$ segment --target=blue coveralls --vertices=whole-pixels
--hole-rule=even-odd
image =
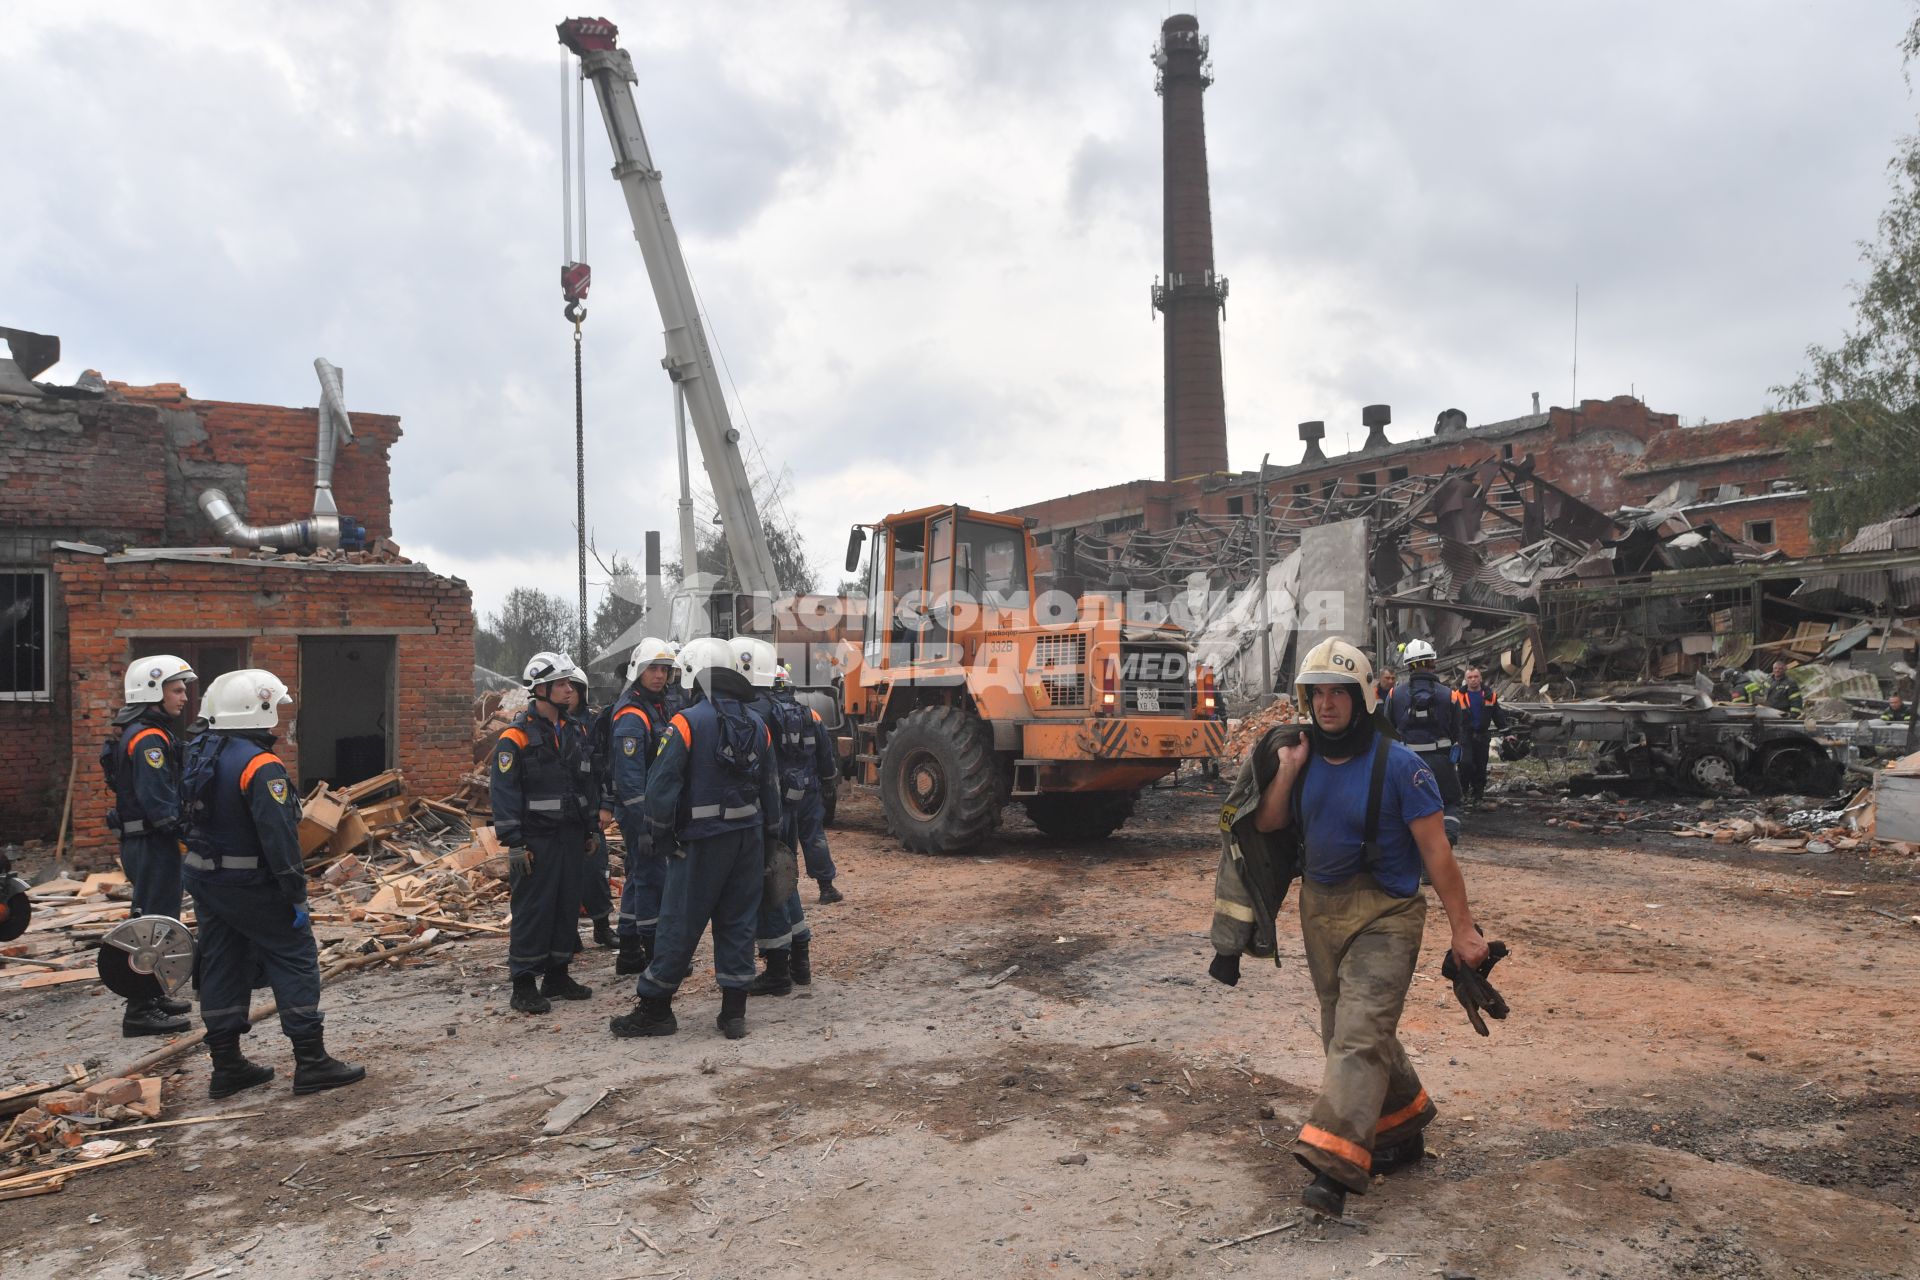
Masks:
[[[628,690],[614,711],[611,736],[610,793],[625,846],[625,877],[617,932],[621,938],[638,937],[650,953],[656,933],[666,869],[665,854],[655,851],[645,806],[648,766],[657,754],[672,716],[684,705],[678,690],[671,684],[657,696],[637,684]]]
[[[783,767],[783,805],[787,820],[782,836],[790,846],[797,843],[803,854],[807,876],[824,884],[837,876],[826,837],[823,792],[827,779],[836,776],[839,761],[833,743],[816,711],[800,703],[790,690],[776,690],[772,696],[780,719],[775,746]]]
[[[581,913],[596,920],[609,916],[613,908],[609,881],[610,847],[596,813],[589,815],[594,846],[588,855],[583,879]],[[608,761],[595,750],[592,756],[592,768],[599,785],[599,794],[604,797],[608,794]],[[592,728],[595,716],[584,707],[570,717],[591,745],[593,741]]]
[[[1507,727],[1508,719],[1493,690],[1484,686],[1479,690],[1456,689],[1453,696],[1459,719],[1461,736],[1459,779],[1463,794],[1477,800],[1484,794],[1490,748],[1493,732]]]
[[[1460,826],[1459,807],[1463,795],[1451,752],[1460,737],[1458,710],[1453,701],[1453,691],[1431,671],[1413,671],[1406,682],[1396,688],[1390,703],[1390,718],[1402,742],[1420,756],[1421,761],[1429,767],[1439,785],[1444,804],[1444,825],[1450,843],[1457,843]],[[1415,695],[1424,695],[1424,705],[1416,706]]]
[[[588,844],[600,803],[586,733],[571,719],[554,725],[529,707],[497,739],[490,776],[490,796],[497,838],[512,850],[524,850],[526,866],[521,870],[518,857],[510,858],[510,903],[509,972],[514,979],[568,968],[578,945],[577,923],[589,854]]]
[[[110,823],[120,834],[120,862],[133,888],[132,915],[181,916],[182,908],[181,856],[178,845],[181,823],[180,798],[181,748],[171,732],[171,719],[155,704],[146,704],[121,726],[112,755],[110,782],[116,799]],[[136,712],[131,706],[121,716]]]
[[[686,977],[702,931],[711,921],[716,979],[723,989],[747,990],[757,975],[754,954],[755,925],[765,876],[767,845],[779,837],[780,797],[771,736],[760,716],[745,705],[723,695],[698,702],[673,717],[648,775],[644,801],[656,849],[666,854],[667,864],[655,950],[648,968],[635,982],[640,998],[670,997]],[[717,749],[720,729],[718,703],[747,716],[766,745],[756,778],[740,778],[722,763]]]
[[[320,1034],[322,1023],[316,942],[310,926],[295,929],[294,910],[306,907],[306,880],[298,840],[300,805],[283,763],[271,751],[275,739],[269,731],[209,731],[197,736],[188,747],[188,772],[205,753],[213,753],[213,777],[203,793],[186,838],[183,881],[194,902],[198,921],[198,981],[202,1020],[210,1034],[249,1031],[249,998],[261,972],[274,993],[282,1032],[296,1040]]]
[[[773,734],[776,775],[781,789],[782,816],[778,836],[781,857],[791,857],[795,842],[795,808],[805,796],[804,778],[811,773],[813,762],[804,752],[804,716],[806,711],[787,693],[783,702],[777,694],[764,692],[757,695],[752,707],[764,718]],[[756,923],[756,946],[762,954],[790,947],[797,940],[810,940],[811,932],[797,886],[782,900],[762,899]],[[816,783],[814,795],[816,807],[819,803]]]

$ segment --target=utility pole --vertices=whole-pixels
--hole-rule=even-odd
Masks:
[[[1257,555],[1259,588],[1258,605],[1262,683],[1262,707],[1272,691],[1271,640],[1267,559],[1268,489],[1267,483],[1269,454],[1263,454],[1259,476],[1259,492],[1257,502]]]

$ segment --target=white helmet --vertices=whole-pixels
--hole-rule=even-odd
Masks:
[[[702,637],[687,642],[679,655],[683,687],[689,691],[695,690],[697,677],[715,669],[739,675],[738,660],[733,648],[725,641],[712,637]]]
[[[1432,644],[1423,639],[1415,639],[1406,643],[1403,648],[1403,657],[1410,666],[1423,661],[1437,661],[1437,654]]]
[[[278,722],[278,707],[293,702],[287,687],[278,677],[263,669],[243,669],[218,676],[206,688],[202,703],[202,713],[210,729],[221,730],[275,728]]]
[[[1378,700],[1371,662],[1361,650],[1343,639],[1330,637],[1312,648],[1304,657],[1295,678],[1296,705],[1302,711],[1311,712],[1311,685],[1352,685],[1366,715],[1371,716],[1377,708]]]
[[[790,689],[792,685],[792,673],[790,664],[784,661],[777,664],[775,670],[773,687],[777,689]]]
[[[736,668],[755,688],[768,689],[773,687],[778,664],[777,652],[771,643],[753,637],[739,636],[727,642],[736,658]]]
[[[537,686],[563,680],[573,680],[576,669],[570,658],[564,654],[552,651],[541,651],[530,658],[523,669],[522,686],[530,692]]]
[[[586,673],[569,658],[563,678],[575,685],[578,695],[579,709],[585,710],[589,692],[589,683]]]
[[[678,667],[677,653],[666,641],[655,637],[644,637],[634,649],[626,670],[626,680],[629,685],[633,684],[647,667],[658,664],[674,668]]]
[[[126,670],[123,683],[126,704],[157,703],[162,700],[165,685],[174,680],[197,681],[197,675],[185,660],[171,654],[160,654],[136,658]]]

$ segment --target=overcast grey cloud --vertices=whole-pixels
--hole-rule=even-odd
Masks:
[[[1884,163],[1917,115],[1895,49],[1912,8],[1892,1],[1437,5],[1382,3],[1204,5],[1218,81],[1206,96],[1219,267],[1232,279],[1224,352],[1233,463],[1298,457],[1293,422],[1324,417],[1336,447],[1365,402],[1392,402],[1402,439],[1454,404],[1482,422],[1569,399],[1573,285],[1581,286],[1581,395],[1640,394],[1689,420],[1747,415],[1847,318],[1847,286],[1886,192]],[[558,22],[563,8],[503,2],[13,6],[0,52],[0,116],[13,122],[0,250],[0,322],[62,334],[68,358],[51,376],[180,381],[204,398],[312,403],[314,355],[342,364],[354,408],[400,414],[407,434],[394,455],[395,529],[407,550],[471,581],[483,610],[522,582],[573,594],[571,332],[559,314]],[[791,478],[784,501],[832,582],[847,521],[935,501],[1004,506],[1158,473],[1161,341],[1147,299],[1160,259],[1159,105],[1147,56],[1167,4],[755,3],[608,7],[640,76],[635,95],[747,427],[751,466]],[[592,530],[601,547],[637,552],[646,528],[673,529],[673,444],[657,317],[595,112],[589,118],[592,295],[585,342]]]

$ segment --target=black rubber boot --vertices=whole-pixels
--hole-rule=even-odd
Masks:
[[[819,878],[817,881],[819,888],[818,902],[822,904],[834,904],[844,901],[844,895],[834,885],[832,878]]]
[[[592,989],[573,980],[565,966],[545,972],[540,987],[540,995],[549,998],[576,1001],[589,999],[592,994]]]
[[[1316,1176],[1301,1193],[1301,1200],[1304,1206],[1314,1213],[1329,1218],[1343,1218],[1347,1190],[1345,1186],[1325,1173]]]
[[[122,1035],[128,1038],[179,1034],[188,1030],[190,1024],[187,1018],[170,1014],[160,1008],[156,999],[129,999],[123,1014]]]
[[[650,961],[649,949],[644,939],[637,935],[632,935],[619,938],[619,950],[616,960],[615,971],[617,975],[636,975],[644,972]]]
[[[208,1092],[210,1098],[219,1099],[270,1081],[275,1075],[275,1068],[251,1062],[239,1050],[239,1031],[208,1032],[206,1041],[213,1063]]]
[[[630,1013],[610,1019],[609,1026],[611,1033],[619,1038],[660,1037],[674,1035],[677,1030],[677,1021],[671,1009],[672,996],[643,997]]]
[[[192,1012],[193,1006],[192,1001],[175,999],[163,996],[156,999],[154,1004],[163,1012],[170,1015],[187,1015]]]
[[[549,1012],[551,1008],[550,1002],[537,990],[534,976],[530,974],[514,977],[511,1008],[516,1011],[529,1014],[544,1014]]]
[[[341,1087],[361,1081],[366,1075],[365,1068],[346,1063],[332,1057],[326,1050],[321,1032],[292,1040],[296,1064],[293,1083],[293,1093],[300,1095]]]
[[[790,969],[792,981],[796,986],[810,986],[812,974],[810,954],[810,937],[795,937],[791,946]]]
[[[745,989],[726,988],[722,992],[722,1007],[717,1019],[717,1025],[727,1039],[734,1040],[743,1038],[747,1035],[746,1012],[748,993]],[[769,953],[770,960],[773,953]]]
[[[605,915],[593,918],[593,939],[595,944],[602,948],[613,948],[619,945],[613,931],[609,917]]]
[[[750,994],[756,996],[785,996],[792,992],[794,985],[790,964],[791,952],[787,947],[763,952],[766,967],[741,994],[742,998]]]
[[[1371,1172],[1384,1175],[1415,1164],[1425,1159],[1427,1154],[1422,1134],[1417,1133],[1412,1137],[1396,1144],[1376,1149],[1373,1153]]]

